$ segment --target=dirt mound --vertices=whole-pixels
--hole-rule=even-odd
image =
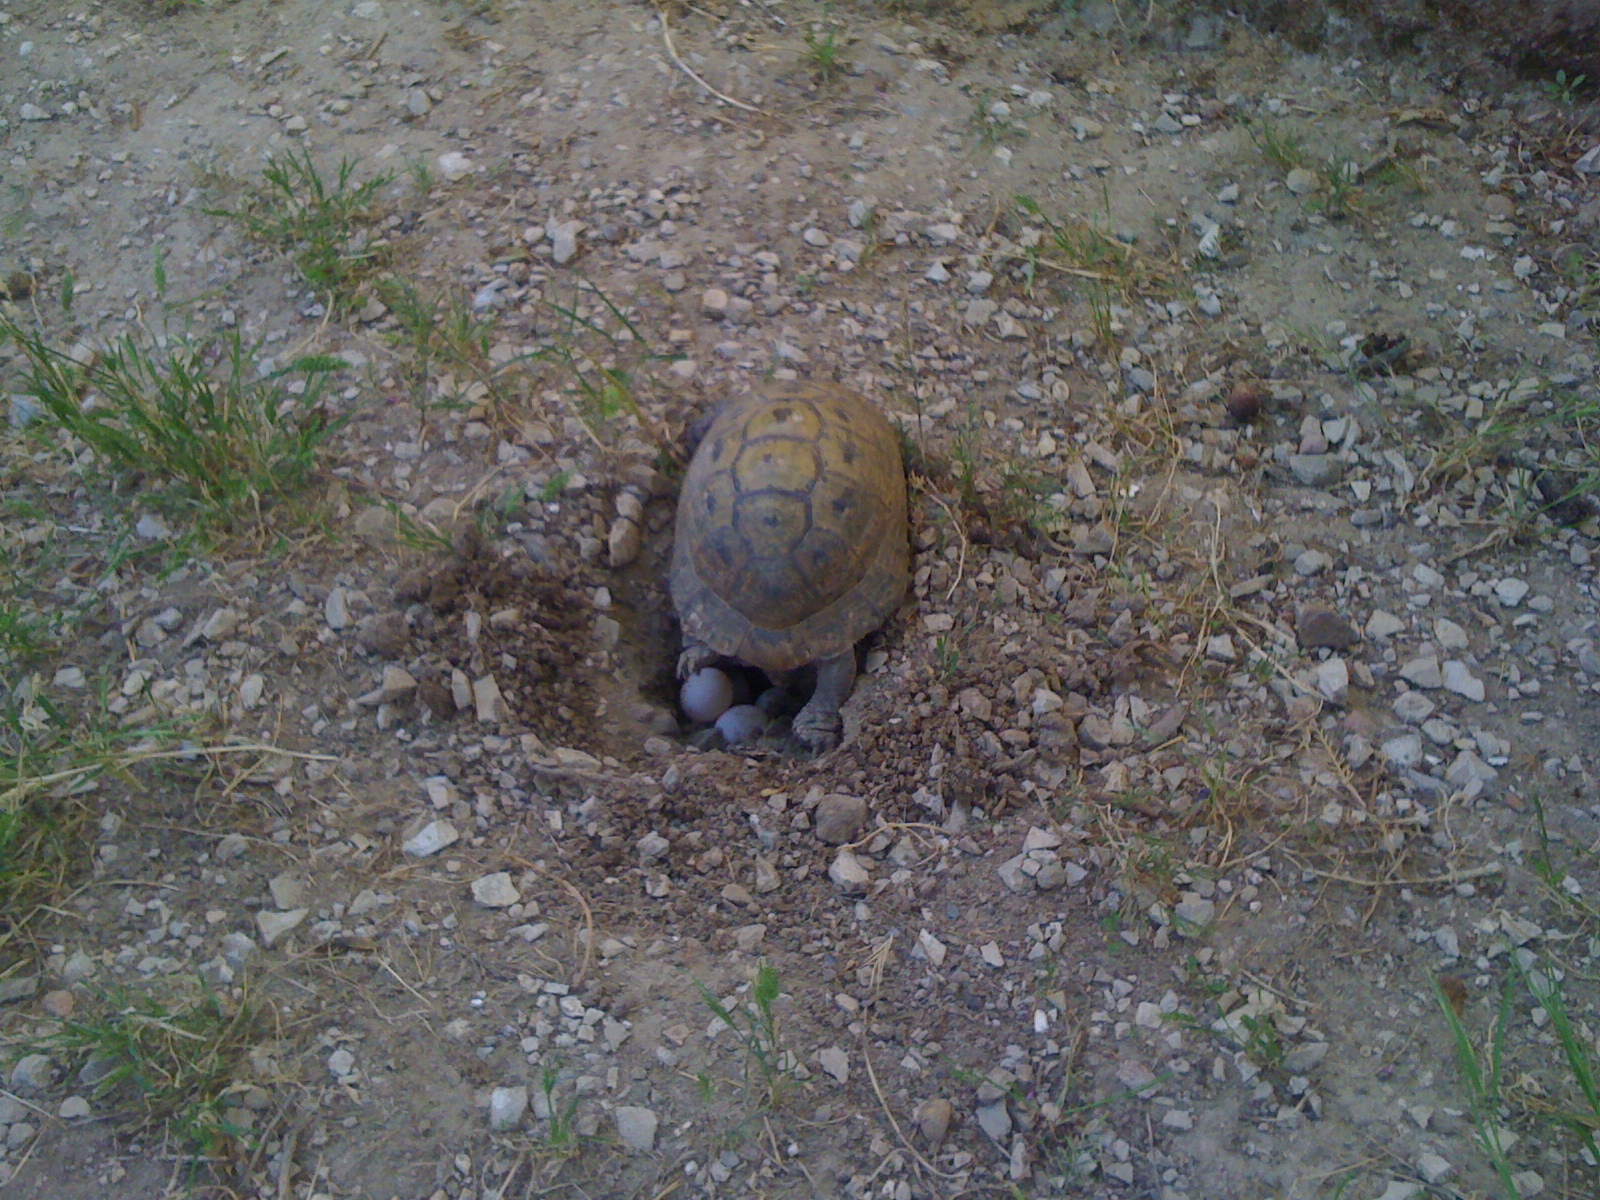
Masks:
[[[1407,49],[1425,35],[1439,31],[1463,36],[1489,58],[1515,70],[1546,73],[1559,69],[1595,76],[1600,70],[1600,4],[1593,0],[1381,0],[1349,0],[1332,3],[1307,4],[1284,0],[1248,0],[1226,6],[1262,28],[1278,31],[1305,50],[1323,46],[1336,24],[1354,21],[1390,49]]]

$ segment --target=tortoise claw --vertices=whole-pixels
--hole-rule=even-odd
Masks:
[[[676,666],[676,677],[681,681],[687,679],[698,671],[715,663],[720,656],[708,646],[693,644],[685,647],[679,655]]]

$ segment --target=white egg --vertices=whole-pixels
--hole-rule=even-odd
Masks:
[[[730,746],[756,739],[767,729],[768,716],[753,705],[740,705],[729,708],[717,719],[716,727]]]
[[[715,668],[702,668],[683,682],[680,692],[680,703],[686,715],[693,721],[704,723],[714,722],[728,710],[733,698],[733,683],[725,672]]]

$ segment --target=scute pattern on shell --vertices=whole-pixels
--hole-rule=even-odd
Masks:
[[[796,382],[775,385],[722,406],[690,464],[680,497],[670,585],[686,638],[765,670],[785,670],[838,655],[883,622],[903,600],[909,573],[906,484],[898,440],[888,421],[864,399],[841,387]]]

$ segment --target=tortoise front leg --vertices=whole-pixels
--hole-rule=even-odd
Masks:
[[[686,680],[702,668],[713,665],[721,656],[704,644],[690,642],[683,646],[676,664],[676,675],[679,681]]]
[[[850,695],[856,675],[856,657],[852,648],[838,656],[816,663],[817,681],[812,697],[793,721],[793,732],[799,739],[818,752],[829,750],[838,745],[842,731],[841,705]]]

